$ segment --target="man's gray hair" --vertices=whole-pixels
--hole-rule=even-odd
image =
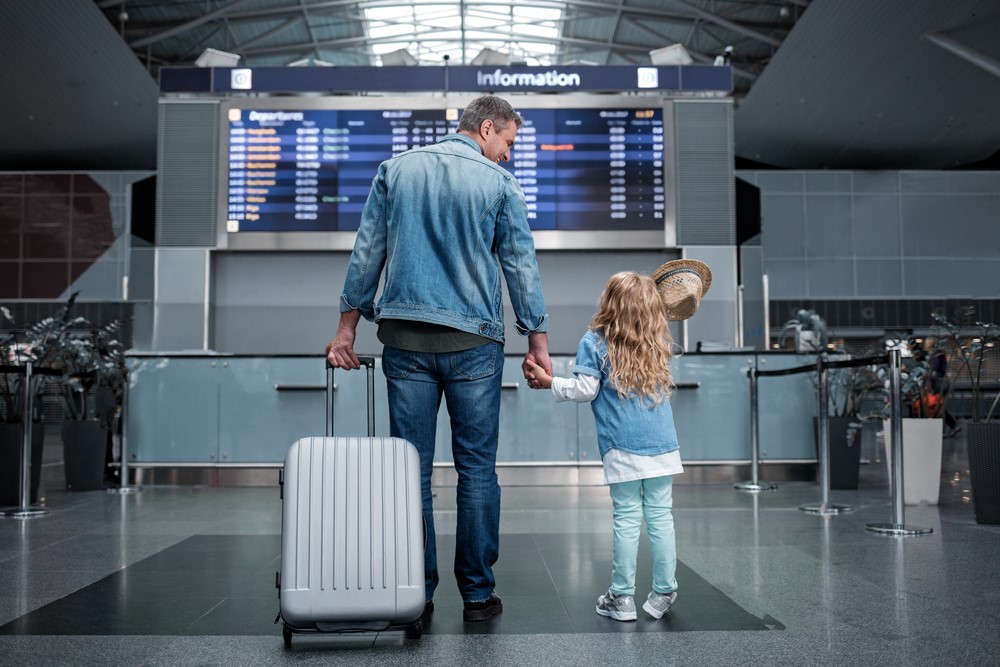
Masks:
[[[484,95],[472,101],[462,113],[459,124],[459,130],[477,133],[483,121],[492,120],[496,126],[497,130],[503,130],[510,122],[514,122],[519,130],[523,125],[523,120],[520,116],[507,101],[499,97],[491,95]]]

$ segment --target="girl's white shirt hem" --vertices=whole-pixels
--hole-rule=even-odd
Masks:
[[[603,458],[604,476],[604,484],[608,485],[612,484],[683,473],[679,449],[658,455],[642,455],[613,448],[608,450]],[[596,396],[600,387],[600,379],[591,375],[575,374],[572,378],[553,377],[551,391],[556,402],[571,401],[581,403],[592,401]]]

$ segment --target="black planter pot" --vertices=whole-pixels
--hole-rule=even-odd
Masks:
[[[0,428],[0,507],[20,506],[20,454],[22,447],[22,432],[20,423],[1,423]],[[44,423],[35,421],[32,425],[31,470],[30,477],[30,504],[37,503],[44,441]]]
[[[978,524],[1000,524],[1000,422],[971,422],[966,425],[970,476],[975,517]]]
[[[838,490],[857,489],[858,487],[861,447],[860,429],[856,430],[853,436],[849,438],[851,417],[829,417],[829,450],[830,488]],[[819,438],[818,433],[819,418],[814,417],[814,431],[816,435],[817,459]],[[817,476],[820,470],[817,466]]]
[[[100,421],[82,421],[68,420],[63,422],[62,433],[64,453],[66,488],[71,491],[85,491],[100,490],[104,488],[104,477],[106,465],[106,451],[108,432]]]

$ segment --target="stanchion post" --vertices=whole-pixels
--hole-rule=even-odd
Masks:
[[[127,442],[130,384],[129,372],[126,367],[122,394],[121,429],[119,477],[119,487],[111,486],[107,488],[107,493],[122,494],[127,494],[141,492],[143,488],[129,484],[128,450]]]
[[[33,407],[32,394],[33,368],[30,360],[25,363],[24,377],[22,387],[23,394],[22,401],[22,440],[19,476],[19,506],[2,512],[4,516],[21,519],[34,518],[46,515],[49,510],[41,507],[31,507],[30,497],[31,491],[32,429],[32,419]]]
[[[933,533],[933,528],[923,528],[905,525],[903,477],[903,452],[901,390],[902,377],[900,348],[896,347],[889,351],[890,381],[890,417],[892,445],[892,468],[889,473],[892,480],[892,502],[893,522],[866,524],[866,530],[877,533],[895,536],[913,536]]]
[[[21,388],[24,394],[21,399],[21,407],[24,412],[21,416],[21,458],[20,483],[21,497],[18,505],[19,509],[26,510],[31,504],[31,384],[32,377],[31,368],[31,361],[24,364],[24,384]]]
[[[22,441],[19,477],[20,487],[19,510],[27,510],[31,503],[30,499],[32,432],[32,424],[31,385],[33,378],[33,369],[31,361],[27,361],[25,365],[25,372],[22,388],[23,392],[22,401]]]
[[[853,507],[845,505],[838,505],[829,503],[830,476],[829,455],[829,441],[828,378],[828,372],[825,356],[821,354],[816,361],[818,408],[817,431],[818,438],[817,451],[819,470],[819,478],[821,489],[821,503],[817,505],[813,504],[800,506],[800,510],[809,513],[823,515],[833,515],[852,511]]]
[[[890,389],[891,411],[890,415],[891,435],[891,443],[893,454],[893,467],[891,471],[892,485],[893,524],[901,525],[905,523],[903,465],[902,402],[901,391],[902,380],[901,361],[901,351],[897,348],[890,352],[890,361],[891,383]]]
[[[821,488],[821,497],[823,506],[829,504],[830,470],[829,447],[828,372],[824,356],[820,355],[817,361],[818,428],[818,437],[817,450]]]
[[[755,357],[747,372],[749,378],[750,396],[750,424],[751,446],[751,480],[735,484],[736,489],[749,492],[756,492],[764,490],[775,490],[777,485],[770,483],[763,483],[759,481],[759,411],[757,361]]]

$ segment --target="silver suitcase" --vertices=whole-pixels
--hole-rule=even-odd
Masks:
[[[290,647],[293,632],[347,632],[404,629],[409,637],[419,637],[422,630],[420,619],[425,603],[424,568],[424,538],[418,453],[412,444],[400,438],[374,437],[374,357],[358,357],[367,370],[368,437],[333,437],[333,368],[327,365],[327,437],[304,437],[289,447],[279,479],[282,491],[281,569],[277,576],[279,612],[285,646]]]

